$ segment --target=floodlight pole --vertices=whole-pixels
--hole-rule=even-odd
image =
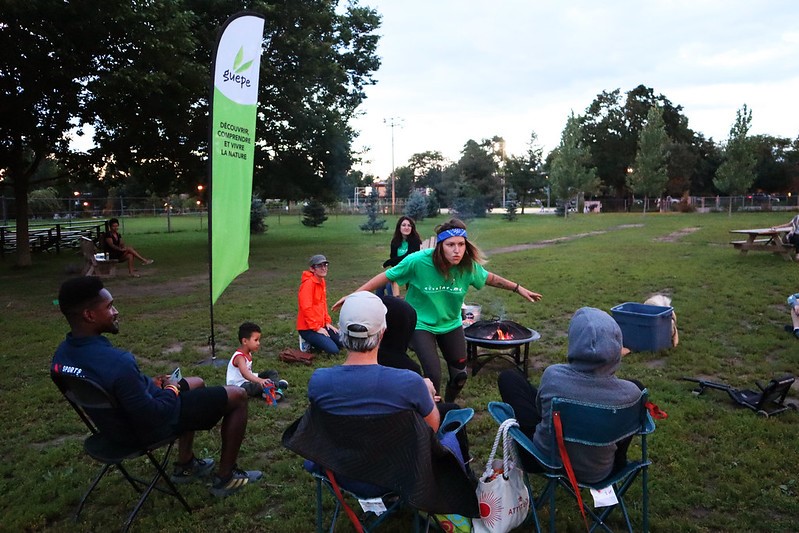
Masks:
[[[391,208],[392,215],[395,214],[395,203],[396,199],[395,192],[395,171],[394,148],[394,127],[399,126],[402,120],[401,118],[391,117],[387,119],[384,119],[384,123],[388,124],[391,129],[391,166],[392,170],[391,175],[391,184],[392,192],[391,190],[392,210]]]

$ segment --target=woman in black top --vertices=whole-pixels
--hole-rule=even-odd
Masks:
[[[420,250],[421,244],[421,238],[418,234],[414,220],[407,216],[401,216],[397,223],[390,247],[390,258],[384,262],[383,267],[388,268],[392,267],[398,264],[408,255]],[[390,295],[399,297],[399,285],[392,282]]]
[[[136,277],[140,277],[135,272],[133,263],[135,258],[138,258],[144,265],[148,265],[152,263],[153,259],[146,259],[133,248],[124,243],[121,235],[118,231],[120,221],[116,218],[112,218],[106,223],[107,231],[104,235],[104,243],[105,251],[109,254],[110,258],[119,262],[128,262],[129,276]]]

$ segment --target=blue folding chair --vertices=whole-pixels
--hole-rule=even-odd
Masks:
[[[642,482],[642,531],[648,531],[648,467],[652,462],[648,459],[646,436],[654,431],[655,424],[646,406],[648,394],[645,389],[639,400],[625,407],[611,407],[558,398],[552,400],[552,413],[559,413],[565,441],[591,446],[606,446],[634,435],[641,436],[641,456],[639,460],[629,461],[625,467],[612,473],[605,479],[596,483],[584,483],[577,480],[578,490],[585,488],[599,490],[612,485],[619,504],[602,508],[597,513],[588,505],[583,504],[583,511],[593,522],[589,531],[593,532],[598,528],[608,532],[613,532],[605,521],[614,509],[619,508],[623,514],[628,532],[632,533],[633,529],[625,501],[627,491],[640,473]],[[559,485],[576,499],[577,495],[572,486],[561,459],[553,430],[551,453],[548,457],[516,426],[509,433],[518,445],[531,454],[542,467],[542,474],[547,480],[546,487],[536,500],[535,507],[540,509],[547,500],[549,504],[550,531],[555,532],[556,489]],[[488,409],[493,418],[500,424],[508,418],[515,418],[515,413],[510,405],[500,402],[490,402]]]

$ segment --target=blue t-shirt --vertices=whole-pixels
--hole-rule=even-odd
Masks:
[[[423,378],[410,370],[399,369],[374,364],[370,365],[345,365],[318,369],[313,372],[308,384],[308,398],[322,410],[338,415],[382,415],[410,409],[425,417],[431,413],[435,406]]]
[[[136,430],[136,436],[144,443],[152,442],[172,433],[177,426],[180,410],[180,398],[170,390],[161,389],[148,377],[141,372],[132,353],[114,347],[105,336],[95,336],[74,338],[70,332],[57,349],[52,361],[52,368],[54,372],[74,375],[95,381],[115,397],[125,415]],[[116,434],[123,440],[132,436],[123,434],[124,426],[119,424],[114,417],[103,418],[101,414],[97,421],[103,432],[107,432],[112,436]],[[93,413],[93,419],[98,417]]]

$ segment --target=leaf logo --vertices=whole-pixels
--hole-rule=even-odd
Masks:
[[[233,69],[236,74],[242,73],[247,70],[251,67],[254,60],[250,60],[242,64],[244,54],[243,45],[239,50],[234,60]]]

